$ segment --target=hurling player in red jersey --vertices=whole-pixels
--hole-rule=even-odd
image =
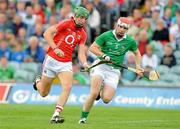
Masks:
[[[79,46],[78,53],[78,58],[82,64],[83,67],[88,67],[85,51],[85,44],[87,37],[87,35],[84,29],[85,24],[87,19],[89,15],[89,11],[83,7],[77,7],[75,10],[75,16],[70,19],[65,20],[60,22],[56,25],[49,27],[44,33],[44,37],[47,42],[48,42],[49,46],[49,48],[47,52],[47,55],[44,61],[43,66],[42,76],[37,76],[35,80],[33,85],[34,89],[38,91],[41,96],[43,97],[47,96],[50,90],[53,81],[56,76],[58,77],[61,83],[62,89],[61,93],[58,100],[57,104],[55,108],[55,111],[51,119],[51,123],[63,123],[64,119],[60,114],[62,111],[68,99],[71,90],[73,77],[72,66],[72,56],[75,46],[77,45]]]

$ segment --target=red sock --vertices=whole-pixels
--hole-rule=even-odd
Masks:
[[[38,82],[39,83],[41,80],[39,79],[37,80],[36,81],[36,86]]]
[[[63,107],[59,105],[56,105],[55,110],[55,111],[60,113],[63,109]]]

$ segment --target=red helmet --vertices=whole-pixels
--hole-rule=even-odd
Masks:
[[[125,17],[120,17],[117,22],[117,25],[123,26],[127,28],[128,29],[130,27],[131,23],[132,23],[130,19]]]

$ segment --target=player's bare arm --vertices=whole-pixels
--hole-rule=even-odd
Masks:
[[[56,45],[53,40],[54,34],[57,32],[56,27],[58,25],[54,25],[50,27],[44,32],[44,34],[43,35],[45,39],[53,50],[54,49],[56,48]]]
[[[111,59],[109,56],[102,52],[100,46],[95,42],[94,41],[92,45],[91,45],[89,50],[97,56],[101,57],[105,60],[110,61]]]
[[[141,58],[142,58],[139,50],[138,49],[134,52],[135,58],[136,68],[138,71],[138,75],[143,76],[143,72],[145,71],[141,68]]]
[[[83,67],[88,67],[88,65],[86,57],[86,49],[84,44],[80,44],[78,50],[78,58],[81,63],[82,63]]]
[[[90,46],[89,50],[97,56],[102,56],[104,54],[101,50],[100,46],[95,42],[92,42],[94,43]]]
[[[57,31],[56,27],[58,26],[56,25],[52,25],[54,26],[49,27],[44,33],[43,35],[45,39],[48,43],[49,45],[58,56],[64,56],[64,52],[58,48],[53,39],[54,35]]]

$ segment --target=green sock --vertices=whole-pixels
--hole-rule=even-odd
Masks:
[[[87,118],[89,113],[90,112],[86,112],[82,111],[81,116],[81,118]]]

